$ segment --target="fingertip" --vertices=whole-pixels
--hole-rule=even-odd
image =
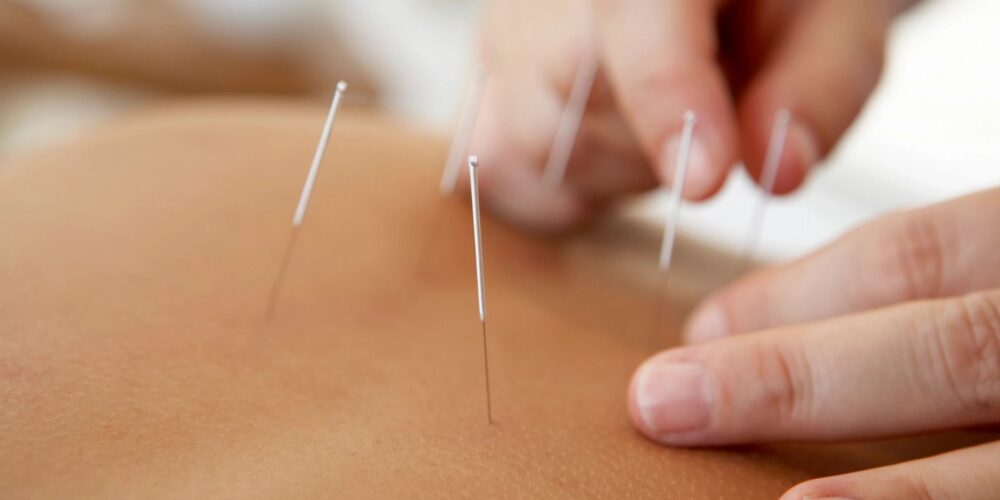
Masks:
[[[786,143],[786,149],[782,159],[785,175],[779,175],[776,180],[774,190],[775,194],[785,194],[799,187],[805,180],[820,160],[821,152],[821,146],[817,135],[811,127],[802,120],[796,120],[794,116],[789,128]]]
[[[744,165],[752,178],[764,189],[775,195],[784,195],[792,192],[802,185],[821,158],[822,152],[821,143],[814,129],[805,118],[792,112],[788,115],[789,121],[783,138],[777,135],[782,133],[779,127],[782,113],[789,113],[785,108],[768,106],[766,111],[757,111],[753,110],[745,112],[743,122]],[[767,160],[770,147],[780,147],[780,156],[772,180],[765,171],[768,167]],[[775,138],[779,139],[775,145]]]
[[[838,475],[830,478],[826,478],[814,479],[797,485],[781,496],[779,500],[850,500],[851,497],[845,494],[845,482]]]
[[[650,361],[648,359],[634,372],[630,380],[629,387],[627,393],[627,406],[629,415],[633,425],[638,431],[647,437],[655,440],[655,433],[647,423],[648,420],[639,405],[638,400],[638,388],[640,384],[640,376],[643,372],[643,366]]]
[[[673,445],[695,445],[702,441],[703,430],[710,424],[714,399],[714,382],[706,367],[702,363],[679,356],[681,350],[659,354],[647,360],[637,369],[632,378],[628,394],[629,413],[634,426],[647,437],[662,444]]]
[[[472,129],[468,152],[478,155],[480,165],[479,174],[481,201],[484,207],[503,220],[527,230],[543,234],[561,234],[576,229],[590,219],[596,208],[570,189],[549,189],[544,185],[536,166],[548,151],[550,138],[545,131],[554,129],[559,117],[560,109],[556,98],[536,82],[494,72],[485,81],[479,111]],[[532,126],[510,127],[509,123],[528,123]]]
[[[696,310],[688,321],[683,334],[685,342],[689,344],[697,344],[704,343],[719,339],[729,335],[730,331],[729,322],[723,307],[717,303],[709,302]]]
[[[595,210],[568,189],[551,190],[546,188],[533,170],[525,164],[517,163],[515,158],[513,163],[485,163],[481,175],[482,202],[497,216],[524,229],[541,234],[562,234],[577,228],[590,219]]]
[[[802,119],[793,115],[789,124],[778,165],[778,169],[775,176],[770,191],[774,195],[786,195],[796,190],[803,185],[821,158],[821,148],[819,140],[811,126]],[[757,177],[759,184],[765,181],[762,171]],[[767,139],[768,143],[764,146],[766,155],[766,149],[770,144],[771,139],[770,134]],[[771,135],[776,132],[772,128]]]
[[[657,428],[655,410],[650,403],[651,396],[657,389],[657,382],[654,377],[657,367],[665,362],[666,354],[662,352],[645,359],[634,372],[631,378],[628,391],[628,408],[630,417],[634,426],[645,436],[654,441],[661,441],[660,432]]]
[[[708,199],[719,191],[727,179],[730,168],[728,163],[718,159],[721,155],[713,155],[703,134],[695,132],[689,147],[687,160],[688,164],[683,184],[683,196],[687,199],[697,201]],[[658,166],[658,176],[664,184],[673,188],[676,183],[680,165],[683,143],[683,133],[679,131],[665,142]]]

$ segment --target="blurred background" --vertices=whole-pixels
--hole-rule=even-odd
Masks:
[[[349,105],[374,107],[405,121],[449,135],[463,97],[482,0],[0,0],[0,159],[60,142],[129,110],[171,97],[218,94],[291,95],[326,102],[337,79],[352,83]],[[758,254],[770,258],[790,257],[809,251],[875,214],[939,200],[1000,184],[1000,2],[993,0],[930,0],[904,17],[895,28],[890,43],[887,72],[874,98],[846,139],[801,192],[770,204]],[[721,195],[707,204],[686,206],[682,232],[736,252],[741,248],[756,192],[742,173],[733,176]],[[663,200],[654,195],[638,203],[629,213],[657,224],[662,216]]]

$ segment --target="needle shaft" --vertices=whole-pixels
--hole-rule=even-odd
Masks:
[[[582,61],[578,70],[566,105],[557,128],[556,133],[543,174],[543,183],[550,189],[558,188],[563,182],[582,119],[592,90],[597,71],[598,65],[596,57],[590,56]]]
[[[676,174],[671,189],[667,215],[661,248],[659,267],[662,273],[667,271],[672,263],[673,252],[678,226],[687,169],[694,129],[697,119],[693,111],[687,111],[684,116],[684,127],[675,170]]]
[[[337,113],[339,109],[344,91],[347,89],[347,84],[341,80],[337,85],[333,99],[321,136],[319,144],[315,152],[293,219],[293,226],[300,226],[306,213],[314,185],[318,176],[319,171]]]
[[[292,229],[285,246],[279,268],[269,294],[265,312],[265,319],[271,319],[287,272],[298,236],[299,230],[304,219],[322,161],[342,99],[343,94],[349,86],[341,80],[337,85],[328,115],[316,150],[293,217]]]
[[[491,390],[489,373],[488,352],[487,345],[486,322],[481,320],[482,330],[483,353],[484,361],[485,382],[486,390],[486,398],[488,423],[492,425],[493,423],[492,413]]]
[[[493,424],[487,344],[486,323],[485,281],[479,195],[478,182],[478,157],[470,156],[468,162],[473,220],[474,237],[478,294],[478,309],[482,327],[482,333],[484,360],[484,371],[486,387],[487,413],[489,423]]]
[[[480,321],[486,321],[485,287],[484,278],[484,269],[481,228],[480,208],[478,182],[478,158],[474,156],[469,158],[469,172],[472,203],[474,237],[475,252],[476,258],[476,268],[478,291],[478,304]]]

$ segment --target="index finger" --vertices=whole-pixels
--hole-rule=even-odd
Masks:
[[[738,155],[738,136],[735,114],[724,76],[716,61],[716,24],[717,2],[708,0],[602,0],[597,2],[603,53],[616,98],[632,129],[663,182],[669,184],[673,181],[675,160],[680,144],[684,113],[690,109],[698,115],[699,129],[692,144],[684,196],[694,199],[708,198],[721,187]]]
[[[943,300],[919,302],[828,321],[736,337],[662,353],[645,362],[635,374],[630,392],[630,410],[635,424],[649,437],[666,444],[687,446],[723,445],[771,441],[816,441],[871,438],[989,423],[1000,417],[1000,290]]]
[[[1000,189],[993,189],[927,208],[889,216],[862,227],[822,250],[791,263],[758,271],[713,295],[694,314],[685,333],[689,341],[705,341],[727,335],[848,314],[904,301],[952,296],[993,287],[1000,282],[1000,255],[996,252],[1000,234],[982,229],[994,225],[995,214],[1000,210]]]

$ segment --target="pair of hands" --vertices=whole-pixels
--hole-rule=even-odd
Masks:
[[[886,33],[891,21],[912,0],[612,0],[504,1],[495,2],[487,11],[482,53],[489,74],[473,148],[484,160],[481,175],[484,202],[501,215],[528,227],[550,231],[568,229],[619,196],[670,183],[685,110],[694,109],[699,117],[684,196],[704,200],[721,188],[733,164],[741,159],[757,180],[777,110],[789,109],[794,117],[774,188],[776,194],[795,190],[856,116],[879,77]],[[871,438],[1000,423],[1000,274],[1000,234],[991,230],[994,210],[1000,211],[1000,190],[993,190],[927,209],[885,218],[802,260],[754,273],[708,299],[693,316],[685,332],[691,345],[661,353],[639,367],[629,392],[629,408],[636,426],[654,441],[677,446],[704,446],[787,440],[822,441]],[[1000,486],[1000,442],[925,459],[806,483],[789,491],[785,498],[995,498]],[[600,64],[565,183],[554,192],[539,180],[577,70],[590,57]]]

